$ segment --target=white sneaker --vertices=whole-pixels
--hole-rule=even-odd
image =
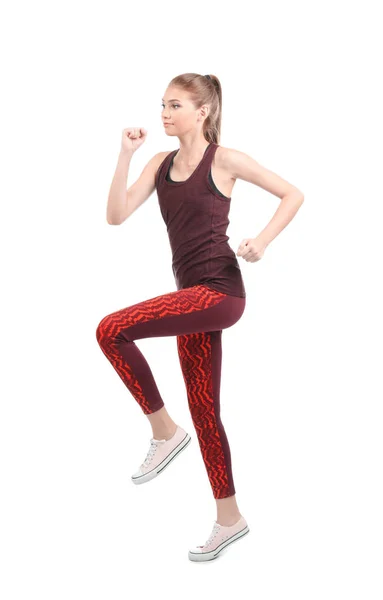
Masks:
[[[191,440],[190,435],[182,428],[178,426],[175,434],[168,440],[157,440],[151,437],[149,450],[145,459],[136,473],[131,476],[131,480],[136,484],[144,483],[154,478],[161,473],[170,463],[176,457],[187,447]]]
[[[191,561],[205,561],[212,560],[218,557],[219,553],[234,542],[240,539],[250,531],[246,521],[242,515],[236,524],[229,526],[225,526],[221,525],[215,521],[212,532],[208,539],[203,546],[197,546],[189,550],[188,556]]]

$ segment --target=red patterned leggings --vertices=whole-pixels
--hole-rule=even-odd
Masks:
[[[235,489],[232,475],[230,450],[225,431],[220,418],[220,389],[222,350],[221,343],[222,330],[235,324],[243,314],[246,302],[245,298],[228,295],[199,284],[194,286],[148,299],[108,315],[101,320],[96,331],[97,340],[102,350],[145,414],[150,414],[161,409],[164,405],[149,365],[134,341],[141,338],[176,336],[179,359],[186,387],[189,409],[214,497],[218,499],[235,495]]]

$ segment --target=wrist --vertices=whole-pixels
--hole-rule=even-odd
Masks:
[[[270,240],[261,234],[254,239],[258,242],[265,247],[267,247],[271,241],[272,240]]]
[[[125,149],[121,149],[120,152],[120,156],[125,157],[123,158],[129,157],[127,158],[132,158],[134,151],[133,150]]]

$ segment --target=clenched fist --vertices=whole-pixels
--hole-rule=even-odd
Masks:
[[[143,128],[126,128],[123,130],[122,137],[121,150],[124,151],[134,152],[142,145],[145,140],[147,135],[147,131]]]
[[[267,245],[256,238],[245,238],[241,243],[237,252],[237,256],[242,256],[246,261],[251,262],[255,262],[261,259],[264,253],[266,246]]]

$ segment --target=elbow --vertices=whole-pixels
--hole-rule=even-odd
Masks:
[[[129,211],[125,211],[118,214],[113,214],[115,215],[109,214],[107,212],[106,220],[107,218],[107,223],[111,225],[120,225],[130,216],[131,212]]]
[[[120,225],[122,222],[122,220],[117,218],[116,216],[111,216],[107,215],[106,219],[108,224],[111,225]]]
[[[300,190],[296,189],[295,191],[294,189],[294,198],[296,201],[298,206],[300,206],[303,204],[304,200],[304,195]]]
[[[296,187],[291,185],[291,189],[288,190],[285,195],[281,196],[281,200],[283,200],[287,198],[292,201],[298,205],[301,205],[304,201],[304,196],[303,192]]]

